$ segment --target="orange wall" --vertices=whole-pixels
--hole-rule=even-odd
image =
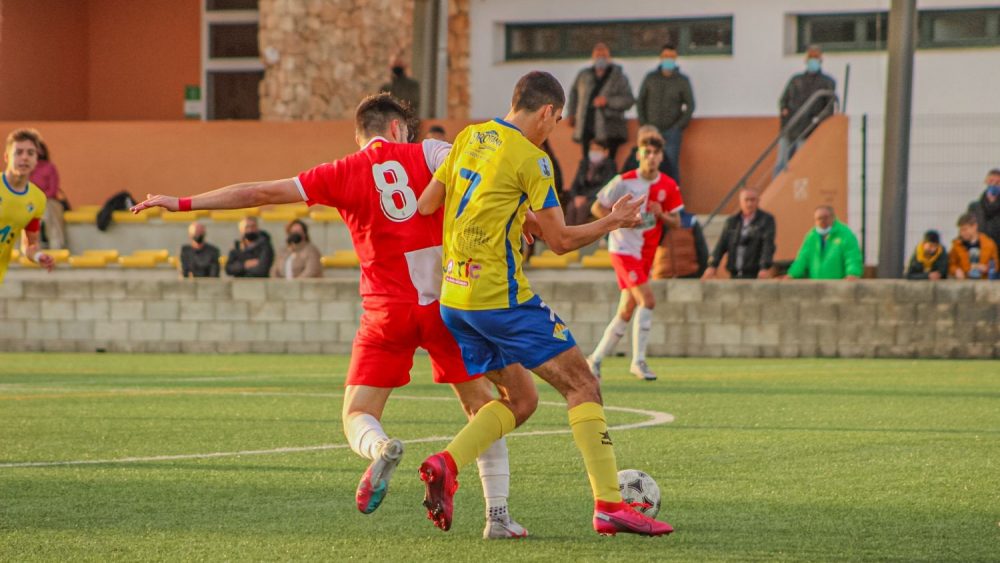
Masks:
[[[0,120],[34,119],[39,120],[67,120],[86,119],[88,108],[87,92],[88,50],[87,3],[73,0],[3,0],[0,4],[0,73],[4,83],[0,91]]]
[[[183,119],[184,85],[200,83],[200,0],[89,0],[89,49],[90,63],[88,120],[162,120]]]

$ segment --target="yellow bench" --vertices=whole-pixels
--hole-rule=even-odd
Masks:
[[[259,217],[261,212],[258,208],[246,208],[248,209],[225,210],[215,210],[210,212],[209,217],[214,221],[223,221],[238,222],[249,216]]]
[[[592,255],[583,257],[582,262],[581,260],[583,268],[603,269],[612,268],[609,252],[605,249],[599,249]]]
[[[88,210],[80,209],[78,210],[68,211],[64,213],[64,221],[69,224],[75,224],[96,223],[97,210]]]
[[[103,259],[106,262],[116,261],[120,254],[118,250],[114,249],[91,249],[84,251],[83,256],[88,257],[95,257]]]
[[[153,258],[158,263],[166,262],[170,256],[168,250],[164,249],[143,249],[134,251],[132,255],[137,257],[142,256],[148,256]]]
[[[82,255],[78,256],[70,256],[68,260],[71,267],[76,268],[104,268],[107,264],[108,260],[105,256],[97,255]]]
[[[343,220],[338,210],[334,208],[325,207],[321,207],[312,210],[309,214],[309,216],[312,220],[320,222],[342,222]]]
[[[161,213],[160,218],[163,222],[182,223],[189,223],[205,217],[209,217],[209,212],[206,210],[194,210],[196,211],[178,212],[167,212]]]
[[[339,268],[351,268],[358,267],[360,263],[359,259],[353,250],[338,250],[332,255],[323,256],[320,261],[324,267]]]
[[[559,269],[564,269],[568,267],[570,261],[566,257],[553,254],[548,255],[544,254],[534,256],[530,259],[529,264],[532,267],[536,268]]]
[[[299,216],[294,210],[280,209],[274,210],[265,210],[260,213],[260,220],[265,221],[287,223],[299,218]]]
[[[150,216],[145,213],[135,214],[127,210],[121,211],[112,211],[112,220],[116,223],[140,223],[147,222]]]

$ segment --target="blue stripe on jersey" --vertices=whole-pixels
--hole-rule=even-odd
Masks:
[[[542,206],[542,209],[545,209],[553,207],[559,207],[560,203],[557,196],[555,191],[554,186],[550,186],[550,189]]]
[[[518,305],[517,300],[517,295],[519,291],[519,286],[515,276],[516,272],[516,266],[513,254],[513,250],[509,236],[512,224],[518,213],[519,208],[527,199],[527,195],[522,194],[517,205],[508,222],[505,229],[505,241],[508,281],[508,298],[510,307],[515,307]]]
[[[518,133],[522,131],[516,126],[500,118],[494,118],[493,122],[494,121],[500,124],[518,131]]]

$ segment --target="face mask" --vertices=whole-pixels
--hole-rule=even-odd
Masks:
[[[401,66],[392,66],[391,70],[394,76],[398,77],[402,77],[404,76],[405,68]]]
[[[202,244],[203,243],[205,239],[205,235],[204,234],[200,234],[193,237],[192,238],[193,241],[198,244]]]
[[[1000,196],[1000,185],[989,185],[986,190],[987,194],[991,197],[995,197]]]
[[[243,238],[249,242],[253,242],[257,241],[260,237],[260,233],[255,231],[253,232],[248,232],[243,235]]]
[[[303,235],[299,233],[293,233],[288,236],[286,240],[289,245],[295,245],[301,243],[304,239]]]
[[[588,158],[591,163],[596,164],[603,162],[606,158],[605,154],[601,152],[595,151],[590,151],[588,154]]]
[[[806,63],[807,71],[813,73],[819,72],[821,68],[821,60],[816,58],[809,58]]]
[[[608,59],[604,57],[601,57],[594,60],[594,67],[598,70],[604,71],[609,65]]]
[[[660,69],[663,71],[674,71],[677,67],[676,59],[668,58],[669,59],[664,59],[660,61]]]
[[[830,232],[832,227],[828,227],[824,228],[816,227],[815,229],[817,233],[821,236],[826,236]]]

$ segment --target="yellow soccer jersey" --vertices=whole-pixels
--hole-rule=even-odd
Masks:
[[[522,271],[521,236],[526,209],[539,210],[559,205],[554,182],[552,163],[546,153],[527,140],[516,127],[500,119],[470,126],[459,134],[446,161],[434,174],[446,187],[443,251],[443,278],[440,302],[445,306],[465,310],[507,309],[525,302],[534,296]]]
[[[0,188],[0,284],[2,282],[7,270],[13,246],[18,243],[21,231],[34,220],[41,221],[44,213],[46,202],[46,197],[40,188],[29,182],[21,191],[14,191],[4,175],[3,184]]]

